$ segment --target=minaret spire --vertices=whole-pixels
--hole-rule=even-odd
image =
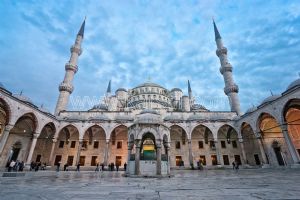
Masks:
[[[216,53],[220,60],[221,65],[220,69],[220,73],[223,75],[225,84],[224,93],[228,96],[231,109],[231,111],[235,112],[239,115],[241,115],[240,104],[238,94],[239,89],[237,85],[234,82],[232,74],[233,67],[232,66],[228,61],[227,54],[227,48],[223,46],[222,38],[221,37],[214,20],[213,21],[216,44],[217,44],[217,48]]]
[[[108,84],[107,90],[106,93],[108,97],[111,93],[111,79]]]
[[[86,16],[83,22],[77,35],[83,36],[82,37],[83,39],[84,35],[85,23],[86,18]]]
[[[71,46],[70,50],[71,52],[70,60],[66,63],[65,68],[65,76],[63,81],[59,86],[59,92],[60,92],[57,103],[55,111],[55,115],[58,115],[60,111],[66,110],[69,101],[69,97],[71,93],[72,93],[74,88],[72,83],[74,78],[75,73],[78,71],[78,65],[77,67],[78,58],[81,54],[82,53],[81,44],[83,40],[85,23],[85,20],[84,20],[78,33],[75,42],[75,44]]]
[[[213,21],[214,28],[215,36],[215,40],[220,39],[221,39],[221,37],[217,27],[214,20]]]
[[[192,91],[189,79],[188,81],[188,93],[190,101],[192,97]]]

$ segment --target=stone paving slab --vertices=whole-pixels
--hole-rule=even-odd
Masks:
[[[138,199],[167,199],[176,200],[203,199],[207,200],[212,199],[217,200],[236,199],[300,199],[300,169],[244,169],[237,172],[230,170],[211,170],[197,171],[182,170],[172,171],[175,177],[169,178],[133,178],[123,177],[123,172],[102,172],[98,173],[92,172],[58,172],[51,171],[27,172],[25,177],[0,177],[0,200],[29,199],[49,200],[54,199],[66,200],[75,199]]]

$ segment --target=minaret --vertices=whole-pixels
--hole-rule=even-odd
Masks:
[[[220,60],[221,65],[220,69],[220,73],[223,75],[225,84],[224,93],[228,96],[231,109],[231,111],[235,112],[239,115],[241,115],[239,98],[238,95],[239,88],[238,87],[234,82],[232,74],[232,69],[233,71],[232,65],[228,62],[227,55],[227,48],[223,46],[222,38],[221,37],[216,25],[214,21],[213,22],[215,35],[215,39],[217,46],[217,48],[216,53]]]
[[[74,76],[78,69],[77,62],[78,62],[78,58],[81,54],[82,53],[81,46],[82,41],[84,36],[85,20],[84,20],[78,33],[75,42],[75,44],[70,48],[71,54],[69,62],[65,65],[65,76],[63,81],[59,86],[59,92],[60,92],[57,103],[55,111],[55,115],[58,115],[60,111],[66,110],[69,101],[69,97],[70,95],[73,91],[73,84],[72,84]]]

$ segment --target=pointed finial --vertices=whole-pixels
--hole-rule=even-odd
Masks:
[[[106,93],[111,93],[111,80],[110,80],[108,85]]]
[[[190,84],[190,81],[188,79],[188,91],[189,93],[192,92]]]
[[[85,22],[86,18],[86,16],[82,24],[78,33],[79,36],[80,34],[83,38],[84,36]]]
[[[273,94],[272,90],[270,90],[271,96],[273,96]]]
[[[221,39],[221,37],[217,27],[213,18],[214,31],[215,33],[215,40],[220,39]]]
[[[298,72],[298,75],[300,79],[300,72]]]
[[[151,76],[149,74],[147,81],[149,84],[151,81]]]
[[[23,94],[23,90],[21,90],[19,95],[21,96]]]

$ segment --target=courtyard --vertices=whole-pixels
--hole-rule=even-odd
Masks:
[[[173,177],[169,178],[129,178],[123,176],[124,172],[112,172],[106,171],[97,173],[84,171],[79,173],[71,171],[67,172],[42,171],[34,172],[26,172],[25,177],[0,177],[0,192],[1,200],[25,199],[40,199],[44,200],[51,199],[59,199],[63,200],[72,199],[173,199],[250,199],[300,199],[300,169],[242,169],[237,172],[228,169],[226,170],[205,170],[201,171],[195,170],[176,170],[172,171]]]

